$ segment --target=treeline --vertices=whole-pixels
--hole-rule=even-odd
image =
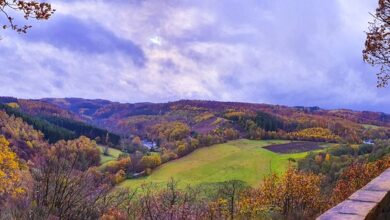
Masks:
[[[59,127],[67,129],[73,132],[76,136],[76,137],[83,136],[90,137],[88,138],[94,139],[98,138],[98,142],[106,144],[110,144],[114,146],[119,144],[120,138],[120,136],[109,132],[107,130],[95,127],[91,125],[78,121],[66,118],[54,116],[40,116],[40,118],[45,120],[52,124],[53,124]]]
[[[8,105],[0,104],[0,109],[4,110],[8,115],[12,115],[20,118],[24,121],[30,125],[35,129],[42,132],[47,140],[51,143],[53,143],[59,140],[67,140],[76,138],[76,137],[75,133],[71,131],[52,124],[40,118],[35,116],[31,116],[25,113],[24,113],[17,109],[9,106]]]
[[[22,119],[27,123],[31,125],[35,129],[42,132],[49,143],[54,143],[60,140],[68,140],[75,139],[83,135],[88,137],[92,139],[97,139],[98,143],[109,144],[115,146],[119,144],[120,138],[118,135],[111,133],[104,129],[97,128],[93,126],[86,124],[82,122],[56,116],[32,116],[21,111],[17,108],[14,108],[4,104],[0,104],[0,109],[4,110],[8,115],[13,115]]]
[[[234,122],[238,123],[241,127],[245,128],[249,133],[251,128],[247,125],[254,123],[257,127],[262,129],[266,131],[276,131],[280,129],[282,129],[286,130],[285,125],[281,119],[273,115],[263,112],[257,112],[254,114],[236,111],[232,111],[224,114],[224,117]]]

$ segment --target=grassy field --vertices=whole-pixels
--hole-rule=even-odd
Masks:
[[[270,140],[268,141],[255,141],[242,139],[199,149],[187,156],[167,163],[155,170],[150,176],[142,178],[127,180],[121,184],[125,187],[137,187],[144,183],[153,182],[159,185],[163,185],[172,177],[179,182],[179,186],[183,187],[189,184],[194,185],[206,183],[220,182],[235,179],[241,180],[246,182],[252,186],[258,185],[261,179],[272,171],[277,172],[283,172],[288,166],[290,158],[298,159],[306,156],[308,152],[289,154],[278,154],[262,148],[272,144],[280,144],[289,142],[287,141]]]
[[[109,154],[108,156],[103,154],[105,146],[99,145],[98,146],[98,147],[101,153],[101,164],[104,164],[110,161],[116,160],[118,157],[122,152],[120,150],[112,148],[109,148],[108,153]]]
[[[362,126],[366,129],[373,129],[384,128],[379,126],[374,125],[366,124],[362,124]]]

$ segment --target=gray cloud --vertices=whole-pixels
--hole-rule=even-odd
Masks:
[[[0,43],[0,64],[3,68],[0,74],[3,85],[0,89],[0,94],[24,97],[71,96],[108,99],[127,102],[146,101],[164,101],[187,98],[259,102],[292,105],[319,105],[326,108],[348,108],[375,110],[388,112],[390,93],[389,89],[376,90],[375,70],[363,63],[361,55],[369,14],[376,6],[375,2],[348,0],[314,1],[310,0],[287,1],[283,0],[251,1],[242,2],[237,0],[221,1],[116,1],[112,4],[102,1],[87,0],[83,1],[54,1],[55,6],[58,10],[57,17],[47,22],[34,24],[34,29],[29,35],[22,36],[6,33],[5,40]]]

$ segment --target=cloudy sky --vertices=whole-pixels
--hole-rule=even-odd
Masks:
[[[26,98],[63,97],[100,98],[124,102],[162,102],[183,99],[196,99],[251,102],[290,105],[320,106],[324,108],[351,108],[359,110],[372,110],[390,112],[390,89],[376,89],[375,69],[363,62],[361,53],[370,16],[369,12],[375,10],[377,0],[223,0],[100,0],[58,0],[52,2],[57,11],[50,21],[34,22],[29,34],[21,35],[8,31],[0,31],[0,95]]]

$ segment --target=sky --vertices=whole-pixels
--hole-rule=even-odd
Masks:
[[[97,98],[123,102],[163,102],[184,99],[194,99],[264,103],[294,106],[319,106],[326,109],[337,108],[349,108],[357,110],[370,110],[390,113],[390,88],[380,89],[376,87],[376,69],[363,62],[362,55],[367,27],[371,18],[369,12],[373,12],[378,3],[374,0],[200,0],[51,0],[52,5],[57,11],[49,21],[29,21],[34,27],[26,34],[17,34],[9,30],[0,31],[0,95],[24,98],[65,97]]]

